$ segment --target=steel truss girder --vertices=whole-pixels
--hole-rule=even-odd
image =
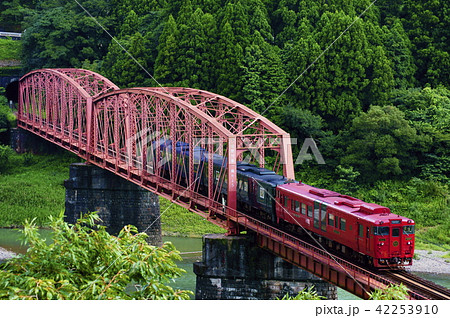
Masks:
[[[207,91],[189,88],[171,87],[159,87],[151,89],[160,91],[187,102],[190,107],[198,109],[213,118],[219,123],[233,134],[236,138],[238,157],[242,160],[244,151],[250,151],[252,155],[259,163],[261,167],[264,167],[265,150],[268,149],[278,152],[280,156],[279,165],[283,166],[283,175],[289,179],[295,179],[290,139],[290,135],[267,119],[249,108],[226,97],[213,93]]]

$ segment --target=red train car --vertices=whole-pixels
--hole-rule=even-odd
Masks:
[[[366,202],[328,190],[320,189],[301,183],[290,183],[277,186],[276,201],[276,215],[278,223],[282,223],[296,229],[302,229],[316,234],[321,242],[345,254],[377,267],[388,268],[411,265],[414,251],[415,236],[414,231],[415,225],[413,220],[391,213],[389,208]]]

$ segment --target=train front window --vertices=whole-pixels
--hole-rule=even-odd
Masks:
[[[376,235],[385,236],[389,235],[389,227],[373,227],[373,234]]]
[[[407,225],[409,226],[404,226],[403,229],[403,234],[414,234],[415,232],[415,226],[413,225]]]
[[[392,237],[398,237],[400,234],[400,228],[393,228],[392,231]]]

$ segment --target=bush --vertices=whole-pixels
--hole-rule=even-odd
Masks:
[[[316,289],[315,291],[313,286],[308,287],[310,288],[306,288],[298,293],[296,296],[292,296],[288,294],[287,294],[280,300],[321,300],[325,299],[325,297],[317,295]]]
[[[13,150],[8,146],[4,146],[0,145],[0,172],[6,170],[8,166],[10,159],[13,154]]]
[[[0,266],[0,299],[63,299],[67,300],[133,299],[189,299],[190,291],[176,290],[166,284],[169,280],[180,276],[185,271],[175,266],[175,261],[181,259],[178,252],[171,243],[166,243],[161,247],[148,246],[146,233],[138,233],[135,227],[126,225],[116,238],[108,234],[103,226],[95,225],[100,219],[96,213],[84,215],[74,226],[63,222],[63,213],[57,218],[51,218],[51,227],[53,231],[53,242],[49,244],[39,236],[37,228],[33,222],[26,222],[23,230],[24,242],[31,245],[26,254],[10,260]]]
[[[378,289],[371,293],[370,295],[370,299],[373,300],[405,300],[409,299],[408,295],[408,291],[407,287],[402,284],[398,285],[391,285],[385,289],[384,290]]]

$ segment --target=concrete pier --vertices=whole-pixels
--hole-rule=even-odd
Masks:
[[[222,234],[210,234],[203,237],[203,261],[194,264],[194,271],[197,276],[196,299],[208,300],[227,299],[225,300],[240,299],[248,300],[253,299],[264,300],[281,298],[287,294],[294,296],[304,289],[314,285],[318,295],[331,299],[337,299],[337,291],[336,287],[307,272],[256,246],[252,236],[226,236]]]
[[[130,224],[136,226],[139,232],[146,232],[149,236],[148,242],[153,245],[161,245],[162,240],[161,235],[159,200],[158,196],[108,171],[92,165],[81,163],[76,163],[70,165],[70,175],[69,179],[65,181],[66,195],[65,212],[65,220],[70,223],[75,223],[82,213],[97,211],[104,224],[101,224],[107,227],[109,233],[116,235],[126,225]]]
[[[9,133],[10,143],[11,148],[18,153],[23,153],[30,152],[34,154],[58,154],[66,152],[64,149],[28,131],[21,128],[12,128]]]

